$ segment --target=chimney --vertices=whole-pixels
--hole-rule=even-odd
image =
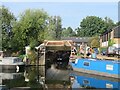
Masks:
[[[0,58],[4,58],[4,56],[3,51],[0,51]]]

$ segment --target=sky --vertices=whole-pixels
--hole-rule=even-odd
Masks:
[[[118,20],[118,2],[2,2],[2,5],[6,6],[18,19],[20,13],[24,12],[27,9],[44,9],[44,11],[46,11],[49,15],[54,16],[56,15],[61,17],[62,19],[62,27],[69,27],[69,26],[73,28],[74,29],[80,26],[80,22],[83,21],[81,20],[87,16],[97,16],[102,18],[106,17],[106,16],[110,18],[115,22],[119,21]]]

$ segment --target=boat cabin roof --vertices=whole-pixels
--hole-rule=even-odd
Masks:
[[[1,58],[1,60],[13,60],[18,58],[20,57],[3,57],[5,58]]]
[[[116,60],[108,59],[90,59],[84,58],[80,58],[77,60],[82,60],[80,59],[84,60],[97,61],[101,61],[108,62],[119,63],[120,65],[120,60]]]

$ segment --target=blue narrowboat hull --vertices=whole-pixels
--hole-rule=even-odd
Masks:
[[[120,68],[120,62],[116,61],[101,60],[93,59],[77,59],[75,63],[71,63],[71,65],[74,71],[78,71],[79,72],[91,74],[103,76],[115,78],[120,78],[120,71],[119,66]]]

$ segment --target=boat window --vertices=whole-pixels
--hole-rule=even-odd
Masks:
[[[14,63],[18,62],[17,61],[17,59],[14,59]]]
[[[113,65],[106,65],[106,70],[113,70]]]
[[[113,88],[113,85],[109,83],[106,83],[106,88]]]
[[[87,80],[83,80],[83,81],[84,84],[88,84],[91,83]]]
[[[13,63],[17,62],[16,61],[16,59],[14,59]]]
[[[88,62],[84,62],[84,66],[89,66],[90,63]]]

